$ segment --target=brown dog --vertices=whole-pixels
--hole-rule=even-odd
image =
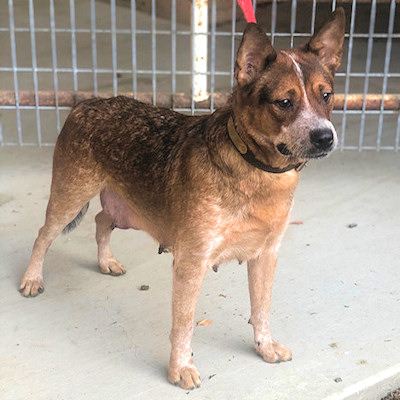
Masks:
[[[341,61],[345,21],[343,9],[338,9],[324,26],[303,47],[282,51],[274,50],[263,31],[255,24],[248,24],[238,51],[235,72],[237,84],[230,104],[207,116],[188,116],[123,97],[83,101],[72,110],[60,134],[55,148],[51,192],[46,214],[46,220],[35,242],[30,264],[21,281],[20,289],[24,296],[35,296],[44,290],[42,271],[43,259],[52,241],[64,230],[71,230],[82,217],[91,198],[100,193],[103,209],[96,217],[99,267],[101,272],[114,275],[126,273],[124,268],[108,248],[113,227],[145,230],[160,243],[160,251],[170,248],[173,253],[173,323],[170,338],[172,346],[169,368],[169,381],[187,389],[200,386],[200,378],[192,358],[191,342],[196,301],[204,276],[210,268],[233,259],[247,261],[251,304],[250,322],[253,326],[256,351],[268,362],[287,361],[291,359],[291,350],[272,340],[268,320],[273,279],[280,242],[288,221],[301,166],[309,159],[323,157],[333,149],[337,141],[336,133],[329,119],[333,106],[333,76]]]

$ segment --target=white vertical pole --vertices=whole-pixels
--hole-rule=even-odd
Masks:
[[[208,0],[194,0],[195,5],[193,15],[192,26],[194,38],[193,39],[193,50],[194,54],[193,58],[194,66],[194,80],[193,95],[194,101],[201,101],[208,98],[207,83],[207,64],[208,42]]]

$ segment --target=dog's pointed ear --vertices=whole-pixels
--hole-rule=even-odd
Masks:
[[[306,46],[306,49],[316,54],[320,57],[322,63],[327,66],[332,73],[335,73],[341,62],[343,50],[343,45],[345,30],[345,16],[344,9],[340,7],[333,12],[328,20],[316,34],[314,34]]]
[[[240,87],[252,82],[266,66],[276,58],[276,53],[265,33],[256,23],[249,23],[244,31],[243,36],[237,55],[235,66],[235,77]]]

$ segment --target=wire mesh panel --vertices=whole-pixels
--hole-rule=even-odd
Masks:
[[[233,72],[236,52],[246,23],[235,0],[170,0],[166,1],[104,0],[0,0],[2,4],[0,16],[0,139],[1,145],[54,145],[58,133],[71,107],[80,100],[94,96],[112,96],[121,93],[158,105],[193,114],[211,112],[226,102],[235,83]],[[333,120],[340,136],[340,149],[375,150],[398,150],[400,145],[400,0],[372,1],[343,0],[339,1],[314,0],[296,1],[261,0],[253,3],[258,23],[264,28],[274,45],[279,49],[298,45],[306,42],[332,10],[339,6],[345,7],[347,22],[343,61],[336,78],[336,96]]]

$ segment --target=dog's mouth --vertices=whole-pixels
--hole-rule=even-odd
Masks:
[[[314,149],[301,154],[300,158],[305,159],[319,159],[324,158],[329,155],[330,151],[325,151],[317,150],[317,151]]]
[[[320,159],[325,157],[328,156],[329,152],[320,152],[318,153],[314,153],[307,155],[307,158],[312,159]]]
[[[282,143],[281,143],[276,146],[276,147],[279,152],[286,157],[294,157],[304,159],[320,159],[325,157],[329,155],[330,151],[326,151],[318,150],[315,149],[304,152],[300,154],[293,154],[288,148],[286,144]]]
[[[288,148],[286,144],[282,143],[281,143],[277,145],[277,149],[282,155],[287,156],[291,156],[292,154],[292,153]]]

